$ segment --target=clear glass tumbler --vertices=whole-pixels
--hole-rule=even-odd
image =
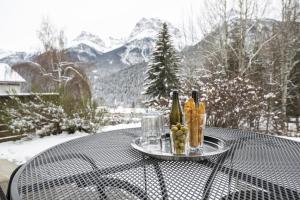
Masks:
[[[173,126],[171,129],[170,133],[170,137],[172,149],[172,153],[175,154],[187,154],[188,144],[188,127],[181,125],[177,125],[179,126]]]
[[[142,127],[142,137],[145,142],[149,144],[159,144],[161,137],[164,132],[164,119],[162,113],[158,112],[151,112],[143,115],[141,123]]]

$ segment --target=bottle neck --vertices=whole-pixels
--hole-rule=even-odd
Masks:
[[[181,107],[180,105],[178,92],[173,92],[172,101],[172,110],[177,111],[177,109],[180,114],[181,114]]]
[[[193,98],[196,105],[198,106],[199,102],[198,95],[197,91],[192,91],[192,98]]]
[[[179,100],[178,96],[178,92],[173,92],[173,97],[172,98],[173,102],[178,101]]]

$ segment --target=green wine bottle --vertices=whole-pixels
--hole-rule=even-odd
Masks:
[[[170,115],[170,127],[171,129],[172,125],[176,125],[178,123],[183,124],[183,117],[179,101],[179,96],[177,91],[173,91],[172,104]]]

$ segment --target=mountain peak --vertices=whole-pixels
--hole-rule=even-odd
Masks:
[[[90,33],[86,31],[82,31],[72,42],[75,45],[82,44],[86,44],[94,48],[98,51],[102,52],[104,51],[106,47],[105,46],[105,42],[98,36],[94,34]]]
[[[131,40],[139,35],[141,35],[141,37],[143,37],[147,36],[153,38],[151,37],[155,37],[161,28],[163,22],[159,19],[153,18],[146,19],[148,18],[141,18],[136,24],[129,37],[129,40]],[[145,33],[142,35],[140,34]]]
[[[78,40],[86,38],[98,39],[101,40],[99,37],[99,36],[96,35],[86,31],[81,31],[81,33],[74,39],[77,40]]]
[[[145,17],[141,18],[136,24],[136,27],[142,27],[151,28],[155,29],[160,27],[162,25],[163,21],[161,19],[157,18],[146,18]]]
[[[174,44],[177,49],[181,49],[183,38],[181,33],[179,29],[175,27],[169,22],[156,18],[145,18],[143,17],[137,22],[128,39],[128,42],[135,40],[140,40],[146,38],[156,39],[157,36],[161,29],[164,22],[168,25],[169,32],[172,37]]]

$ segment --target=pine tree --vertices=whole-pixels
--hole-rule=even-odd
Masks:
[[[144,94],[151,98],[152,101],[160,102],[165,100],[165,99],[169,98],[170,92],[175,89],[178,89],[179,83],[179,79],[177,75],[179,68],[178,60],[175,49],[172,44],[170,33],[169,35],[167,24],[163,23],[162,29],[158,35],[158,37],[155,48],[148,66],[148,69],[146,73],[145,83],[144,86],[145,90]]]

